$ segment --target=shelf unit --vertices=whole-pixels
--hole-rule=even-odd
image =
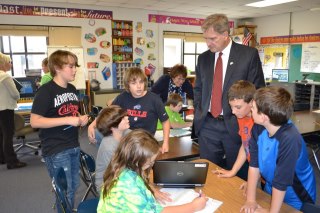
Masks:
[[[120,62],[116,63],[113,63],[112,66],[113,85],[113,88],[116,89],[124,89],[123,78],[124,80],[124,75],[127,69],[131,68],[132,67],[139,67],[140,69],[140,64],[136,63],[128,62]]]
[[[286,83],[276,82],[271,82],[270,84],[271,86],[275,86],[282,87],[288,90],[292,96],[294,100],[294,111],[313,110],[320,109],[320,83],[316,82],[303,83],[303,82]]]
[[[133,26],[132,21],[117,20],[113,20],[112,23],[112,52],[113,50],[112,56],[113,62],[132,62],[133,60]]]

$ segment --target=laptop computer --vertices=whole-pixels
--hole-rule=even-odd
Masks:
[[[192,188],[202,186],[205,184],[207,175],[208,168],[209,166],[207,162],[173,161],[156,161],[153,167],[153,180],[155,184],[167,188]]]

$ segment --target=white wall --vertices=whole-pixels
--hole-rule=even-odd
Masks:
[[[152,29],[154,32],[154,39],[156,46],[153,51],[155,52],[156,60],[152,61],[148,61],[147,58],[148,53],[153,50],[145,50],[144,61],[143,68],[150,63],[156,66],[156,71],[153,76],[155,80],[162,75],[163,69],[163,31],[170,31],[193,32],[201,33],[200,26],[175,25],[150,23],[148,21],[148,14],[159,14],[155,11],[150,11],[135,9],[89,6],[70,4],[49,3],[39,2],[38,6],[59,7],[100,10],[113,11],[113,20],[132,20],[134,30],[133,37],[134,49],[136,46],[136,39],[138,36],[145,37],[145,29]],[[0,24],[27,25],[37,25],[60,26],[80,26],[82,29],[82,44],[85,53],[88,47],[94,47],[93,45],[88,43],[84,38],[85,34],[93,31],[93,28],[101,27],[105,27],[107,31],[107,40],[111,41],[111,20],[96,20],[96,24],[92,28],[88,23],[90,19],[70,18],[49,17],[31,16],[4,15],[0,15]],[[95,75],[101,83],[101,88],[112,88],[112,78],[109,78],[106,82],[101,75],[102,67],[109,66],[111,70],[111,62],[106,64],[102,63]],[[35,5],[27,1],[9,1],[5,0],[2,4],[27,5]],[[206,18],[192,15],[172,13],[167,13],[161,12],[160,15],[166,15],[187,17],[196,18]],[[143,30],[140,34],[135,31],[136,22],[142,22],[143,26]],[[93,57],[86,54],[84,57],[85,63],[93,61]],[[111,57],[111,48],[105,51]],[[134,59],[140,57],[134,54]],[[88,72],[87,67],[84,71]],[[96,45],[98,45],[97,41]]]
[[[296,12],[278,15],[256,18],[250,20],[257,26],[256,30],[258,38],[257,42],[260,42],[260,37],[275,36],[285,36],[290,34],[290,29],[292,35],[307,34],[311,34],[320,33],[320,24],[318,23],[320,19],[320,11],[313,11],[315,12],[307,11],[302,12]],[[290,15],[291,17],[291,30],[290,27]]]

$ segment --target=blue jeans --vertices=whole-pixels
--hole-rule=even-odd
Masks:
[[[62,167],[64,170],[66,174],[67,184],[68,185],[67,194],[68,200],[71,206],[71,208],[74,208],[74,201],[75,193],[80,184],[80,147],[75,147],[77,148],[68,149],[54,155],[50,156],[44,158],[50,177],[53,178],[58,168]],[[57,205],[57,209],[59,213],[61,211],[60,206]]]

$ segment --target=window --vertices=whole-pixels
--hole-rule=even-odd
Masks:
[[[185,41],[184,43],[183,60],[184,65],[191,71],[195,71],[196,66],[198,57],[199,55],[208,49],[208,48],[205,42],[189,42]]]
[[[196,66],[198,57],[201,53],[205,52],[208,48],[205,41],[202,37],[202,34],[192,33],[170,32],[164,32],[164,67],[171,67],[178,63],[182,63],[187,67],[188,71],[195,71]]]
[[[183,40],[180,38],[164,38],[164,67],[172,67],[176,64],[182,63],[182,44]]]
[[[47,57],[47,36],[0,36],[0,44],[1,52],[11,56],[13,67],[12,65],[11,75],[15,77],[25,77],[25,69],[41,69],[41,63],[44,58]]]

